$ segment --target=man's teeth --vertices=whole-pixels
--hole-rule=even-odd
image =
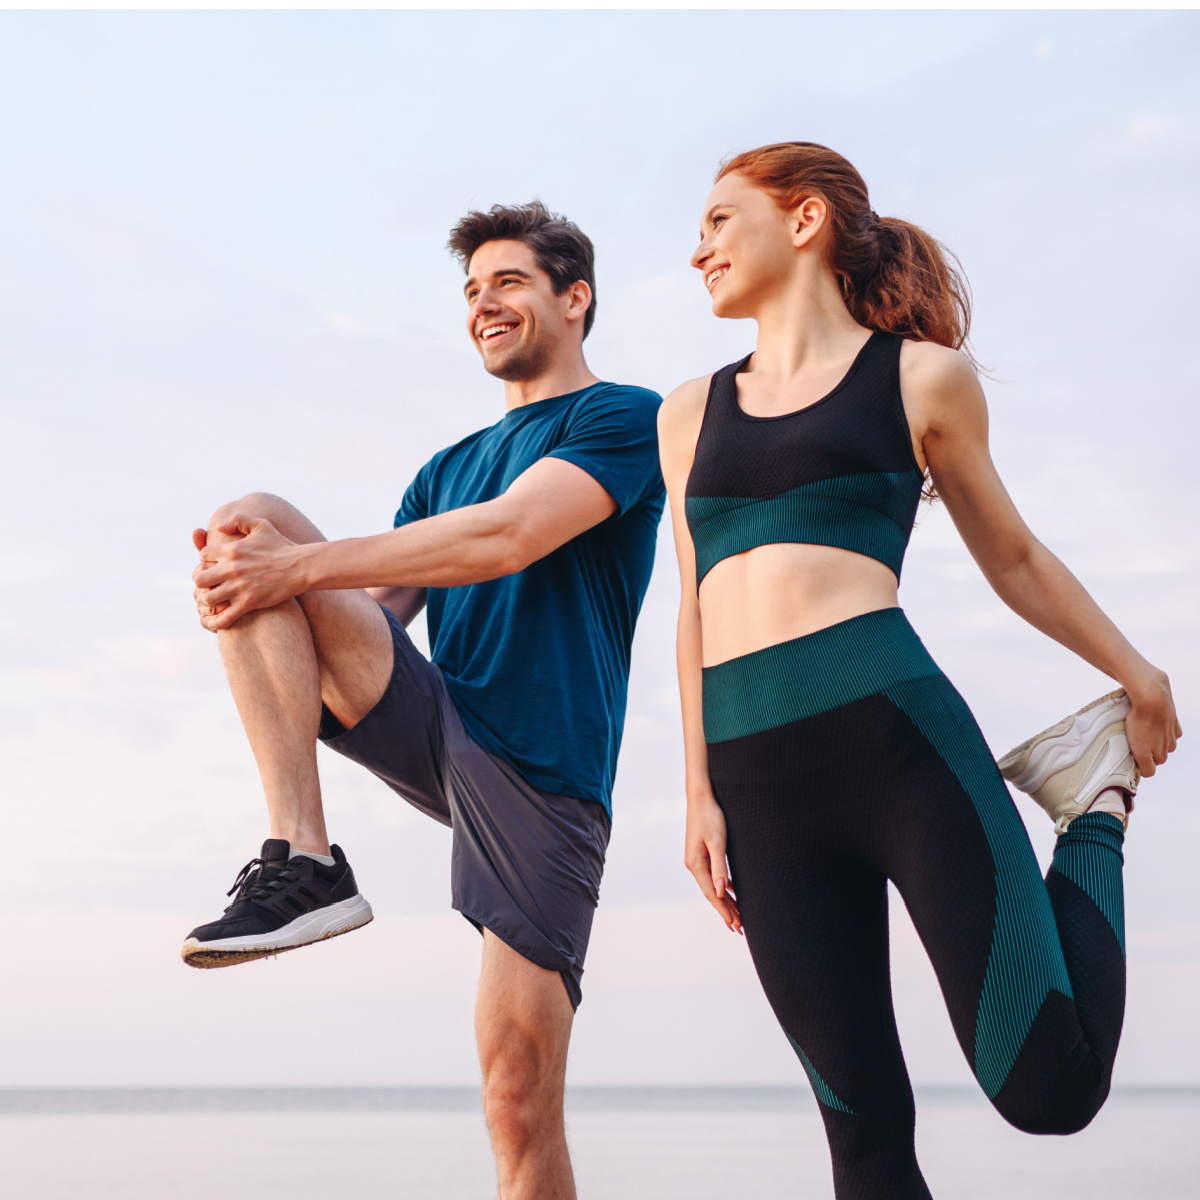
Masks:
[[[481,340],[487,340],[499,334],[509,332],[517,327],[514,325],[500,325],[487,328],[480,334]]]

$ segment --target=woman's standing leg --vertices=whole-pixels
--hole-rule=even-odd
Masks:
[[[886,878],[864,854],[862,813],[855,810],[861,775],[871,762],[871,746],[854,741],[854,726],[833,713],[709,747],[709,766],[716,796],[726,816],[733,881],[753,961],[767,996],[815,1091],[827,1131],[838,1200],[926,1200],[930,1195],[915,1157],[913,1096],[897,1034],[891,999]]]

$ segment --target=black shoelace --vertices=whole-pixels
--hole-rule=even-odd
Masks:
[[[286,863],[276,866],[269,866],[266,860],[256,857],[249,861],[240,871],[232,888],[227,892],[227,896],[234,896],[234,905],[243,900],[252,900],[269,897],[272,892],[276,891],[298,877],[296,870]],[[269,868],[270,875],[265,874]]]

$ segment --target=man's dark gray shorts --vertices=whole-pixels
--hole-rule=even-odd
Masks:
[[[422,812],[452,827],[451,905],[478,927],[488,929],[532,963],[561,973],[573,1008],[581,1001],[581,979],[610,831],[609,817],[600,803],[543,791],[468,737],[438,668],[418,651],[395,615],[383,608],[392,630],[394,649],[393,675],[381,700],[357,725],[347,731],[326,708],[319,735],[326,745],[367,768]]]

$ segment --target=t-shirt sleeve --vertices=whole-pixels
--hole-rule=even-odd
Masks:
[[[564,440],[547,454],[573,463],[588,473],[602,485],[617,505],[620,514],[662,489],[657,440],[656,418],[661,399],[656,393],[641,388],[613,387],[588,397],[571,419]]]
[[[393,527],[397,528],[429,517],[429,488],[433,459],[422,467],[404,494],[400,507],[395,515]]]

